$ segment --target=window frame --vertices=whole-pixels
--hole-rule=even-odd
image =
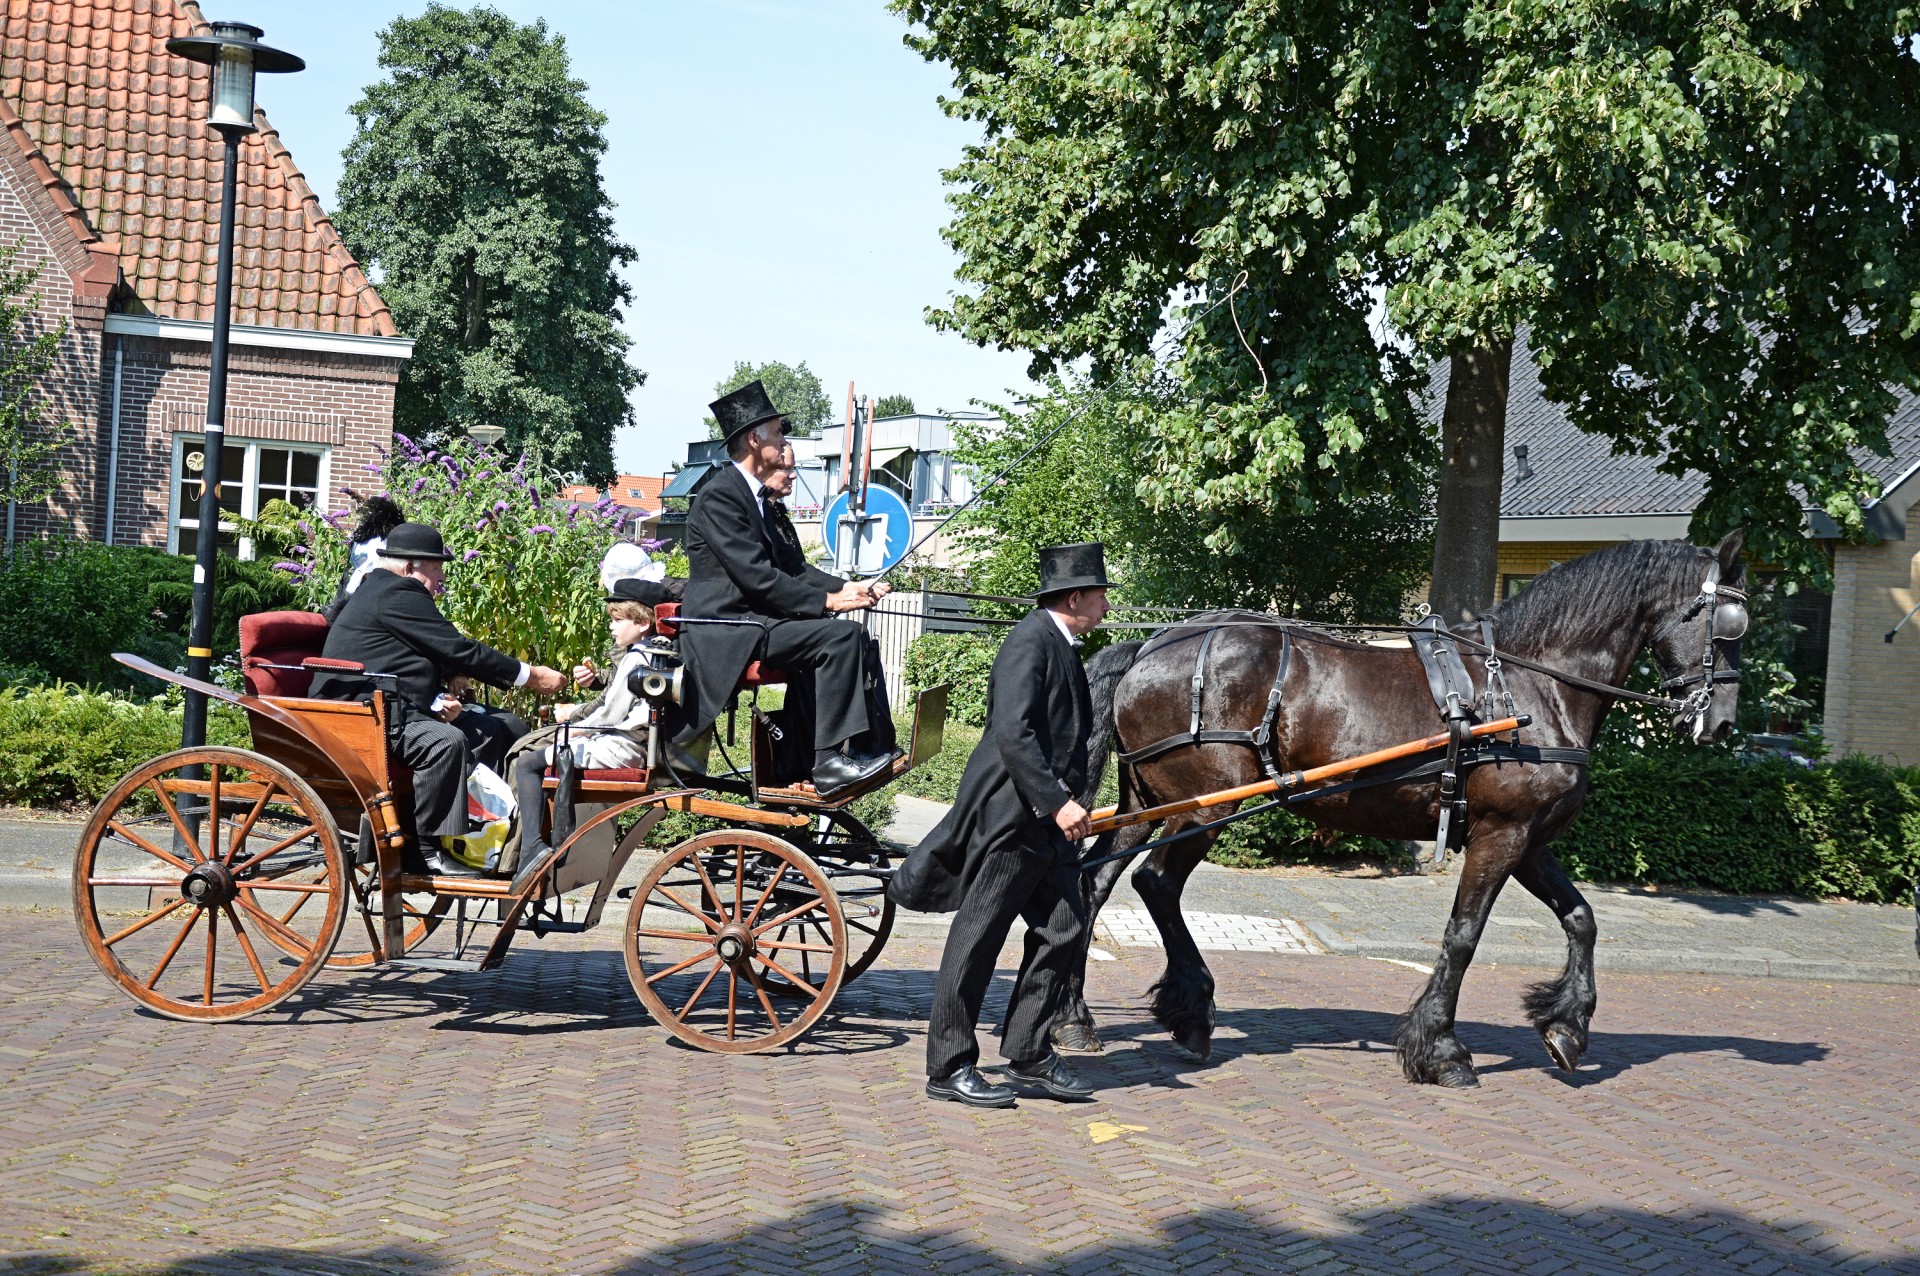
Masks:
[[[242,448],[240,519],[257,519],[259,512],[259,480],[262,448],[316,456],[318,462],[313,509],[322,509],[331,490],[332,445],[279,439],[229,436],[223,439],[224,446]],[[169,508],[167,542],[168,553],[179,554],[182,529],[199,531],[199,509],[181,510],[181,489],[185,481],[184,458],[194,444],[205,446],[206,432],[174,432],[168,478]],[[218,533],[236,534],[236,557],[252,561],[258,552],[252,537],[238,536],[238,525],[221,518]],[[192,529],[183,528],[184,523],[192,523]],[[223,488],[229,481],[223,473]]]

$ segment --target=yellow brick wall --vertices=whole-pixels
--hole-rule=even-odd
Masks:
[[[1825,735],[1835,753],[1875,756],[1904,765],[1920,765],[1920,617],[1909,623],[1889,645],[1882,638],[1920,598],[1920,525],[1913,522],[1919,503],[1908,511],[1909,540],[1837,548],[1834,558],[1834,588],[1825,710]]]
[[[1566,562],[1602,547],[1609,542],[1501,542],[1498,553],[1498,567],[1499,579],[1496,586],[1501,597],[1507,596],[1507,576],[1535,576],[1557,563]]]

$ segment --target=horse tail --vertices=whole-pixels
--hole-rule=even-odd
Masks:
[[[1086,667],[1093,713],[1089,743],[1089,755],[1086,787],[1079,797],[1080,804],[1090,810],[1095,806],[1105,767],[1114,746],[1115,697],[1118,684],[1138,658],[1145,640],[1133,640],[1109,645],[1093,656]]]

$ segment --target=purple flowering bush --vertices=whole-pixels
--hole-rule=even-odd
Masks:
[[[424,447],[399,433],[380,478],[411,520],[437,525],[452,554],[441,610],[465,633],[520,659],[564,669],[604,652],[608,635],[597,567],[608,548],[631,534],[630,514],[610,504],[566,508],[552,497],[565,483],[523,453],[508,467],[499,455],[462,437]],[[309,522],[313,533],[297,558],[313,567],[299,582],[308,605],[317,609],[332,599],[349,561],[347,539],[357,516],[346,509]]]

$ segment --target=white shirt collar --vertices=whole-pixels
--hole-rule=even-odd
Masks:
[[[1071,646],[1078,648],[1081,644],[1082,639],[1074,635],[1064,619],[1056,612],[1050,609],[1044,609],[1049,617],[1056,625]]]
[[[744,463],[740,461],[734,461],[735,465],[746,481],[757,506],[764,518],[764,501],[763,492],[764,484],[752,474]]]

